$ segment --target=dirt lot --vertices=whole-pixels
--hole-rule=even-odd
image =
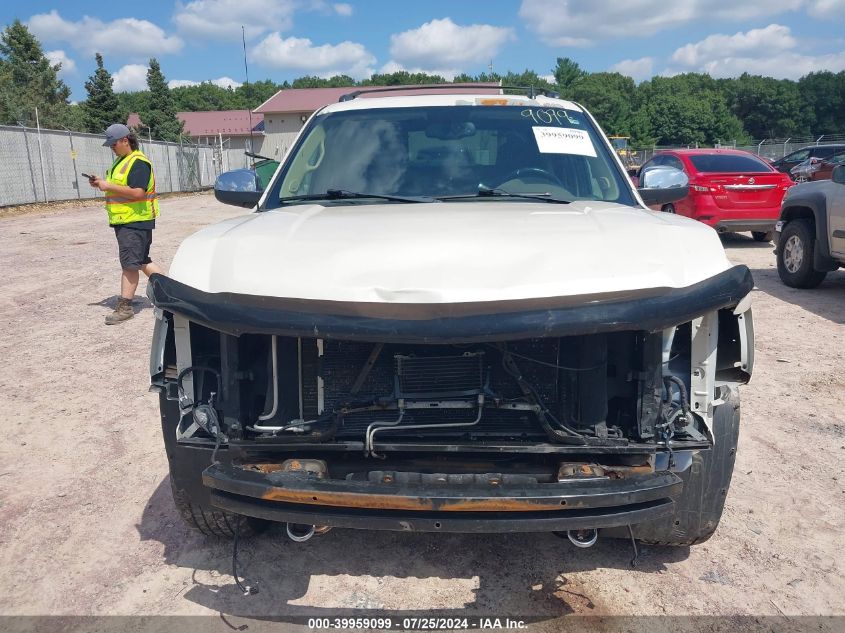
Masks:
[[[845,614],[845,272],[832,273],[818,290],[790,290],[777,279],[771,247],[738,235],[724,239],[730,259],[753,269],[757,351],[754,381],[742,391],[743,421],[737,464],[722,524],[709,543],[690,548],[645,548],[638,569],[629,568],[630,546],[626,541],[606,540],[585,552],[551,535],[457,536],[336,530],[298,546],[276,529],[242,545],[241,569],[261,593],[244,598],[232,584],[230,544],[204,540],[183,526],[172,506],[155,395],[148,393],[148,351],[154,315],[140,285],[136,319],[116,327],[103,326],[103,317],[114,304],[118,278],[115,242],[100,207],[83,207],[0,219],[0,399],[7,431],[0,449],[0,613],[8,615],[87,615],[212,614],[234,627],[261,627],[253,618],[384,614],[399,618],[408,614],[536,616],[538,629],[557,629],[564,614],[730,615],[781,616]],[[240,213],[205,194],[165,200],[152,254],[166,266],[182,239],[201,226]],[[97,627],[62,619],[63,630]],[[845,619],[823,622],[823,630],[835,630]]]

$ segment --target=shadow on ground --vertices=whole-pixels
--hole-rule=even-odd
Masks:
[[[729,233],[720,236],[726,250],[743,249],[767,249],[771,251],[771,265],[764,268],[752,268],[751,270],[757,291],[763,292],[775,298],[802,308],[836,324],[845,324],[845,270],[830,272],[821,285],[813,289],[797,289],[788,287],[780,280],[775,263],[774,244],[756,242],[749,235]]]
[[[98,302],[88,303],[87,306],[98,306],[106,308],[110,311],[113,311],[117,305],[119,297],[115,294],[114,296],[108,297]],[[136,296],[133,300],[133,309],[136,314],[146,309],[150,309],[153,307],[150,301],[145,297]]]
[[[836,324],[845,324],[845,271],[836,271],[829,273],[821,285],[813,289],[799,289],[788,287],[781,281],[775,267],[764,269],[752,269],[753,278],[757,289],[775,298],[802,308]]]
[[[750,234],[734,233],[724,233],[719,235],[725,249],[747,248],[752,249],[767,249],[774,251],[774,244],[771,242],[759,242],[753,239]]]
[[[638,568],[631,570],[632,549],[628,540],[602,539],[590,550],[580,550],[552,534],[500,534],[476,535],[408,533],[338,529],[300,544],[286,538],[283,524],[274,524],[262,535],[241,541],[238,570],[245,583],[260,586],[257,595],[243,596],[232,580],[232,542],[205,538],[184,526],[173,505],[169,484],[165,478],[150,499],[137,528],[143,540],[155,540],[163,544],[165,563],[193,570],[193,583],[181,597],[222,614],[283,621],[305,617],[437,617],[521,616],[549,619],[572,613],[589,614],[607,612],[608,606],[597,604],[568,574],[599,568],[612,568],[635,574],[658,573],[666,569],[666,564],[686,559],[690,548],[642,547]],[[426,597],[419,605],[404,597],[405,609],[391,609],[384,604],[397,604],[396,579],[415,579],[414,595]],[[309,605],[309,587],[315,595],[333,596],[333,604]],[[462,607],[437,608],[443,604],[454,605],[461,590],[471,594]],[[228,584],[206,584],[202,579],[224,577]]]

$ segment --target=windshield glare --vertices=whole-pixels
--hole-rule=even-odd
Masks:
[[[325,194],[329,189],[392,196],[446,197],[478,194],[479,189],[494,188],[511,193],[538,193],[565,200],[599,200],[635,205],[629,188],[603,141],[583,113],[558,108],[515,106],[449,106],[354,110],[318,115],[299,139],[267,198],[267,207],[279,206],[279,199]]]

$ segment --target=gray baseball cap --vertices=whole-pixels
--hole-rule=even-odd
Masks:
[[[116,123],[109,126],[106,130],[106,139],[102,146],[112,146],[119,140],[131,134],[131,131],[125,124]]]

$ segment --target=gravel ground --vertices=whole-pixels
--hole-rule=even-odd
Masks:
[[[639,568],[631,570],[629,543],[609,539],[584,552],[551,535],[437,535],[337,530],[300,545],[288,541],[278,528],[242,544],[241,569],[262,591],[245,598],[233,587],[230,544],[197,537],[180,522],[171,502],[155,395],[148,393],[148,351],[154,316],[140,284],[135,319],[117,327],[104,327],[103,318],[115,303],[119,275],[114,238],[100,207],[34,211],[0,220],[0,353],[0,400],[8,431],[0,448],[0,615],[216,615],[214,622],[257,630],[270,618],[428,614],[462,617],[492,614],[534,616],[537,630],[559,630],[564,614],[774,616],[787,623],[802,615],[845,615],[842,545],[845,525],[845,272],[832,273],[818,289],[798,292],[779,283],[771,248],[742,235],[724,238],[730,260],[750,266],[755,278],[756,367],[753,382],[742,390],[743,422],[735,473],[721,527],[709,542],[690,548],[644,548]],[[205,194],[166,199],[153,246],[154,259],[167,267],[180,241],[201,226],[240,213]],[[96,630],[95,621],[60,620],[62,630]],[[821,630],[843,629],[844,619],[821,621]],[[753,620],[736,620],[735,631]]]

